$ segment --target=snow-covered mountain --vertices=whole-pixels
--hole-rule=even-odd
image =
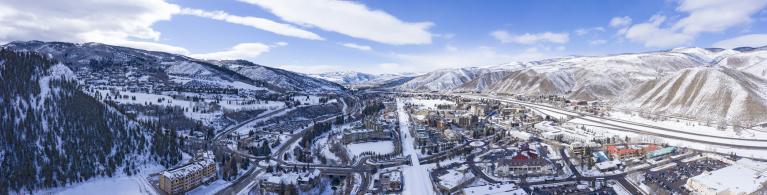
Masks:
[[[49,55],[57,60],[61,61],[76,72],[85,71],[110,73],[108,69],[121,68],[131,73],[145,75],[165,87],[185,89],[237,89],[241,91],[254,91],[249,94],[279,93],[286,91],[317,92],[335,92],[343,90],[341,86],[331,82],[317,79],[301,74],[275,68],[258,65],[243,60],[221,61],[204,61],[180,55],[95,43],[87,43],[81,44],[58,42],[25,41],[21,42],[12,42],[2,47],[17,51],[31,51]],[[121,75],[106,74],[106,80],[120,80]]]
[[[480,75],[481,68],[459,68],[455,69],[444,69],[431,72],[416,77],[400,85],[399,89],[405,90],[426,91],[442,91],[451,90],[468,82],[476,78]]]
[[[225,68],[236,72],[250,79],[256,80],[274,85],[280,88],[288,91],[311,92],[336,92],[343,91],[344,87],[336,83],[289,71],[260,65],[244,60],[224,60],[220,61],[209,61],[212,63]]]
[[[723,121],[732,122],[736,121],[747,126],[758,124],[767,121],[767,80],[758,76],[727,67],[695,67],[682,70],[666,77],[651,80],[643,83],[631,89],[617,101],[616,106],[666,114],[671,114],[704,119],[713,122]]]
[[[518,94],[531,95],[559,95],[574,99],[611,101],[623,107],[662,113],[699,117],[713,113],[714,117],[729,120],[743,120],[767,122],[767,118],[755,115],[755,109],[763,109],[765,104],[764,98],[767,76],[767,48],[753,48],[726,49],[710,48],[678,48],[665,51],[584,57],[568,57],[521,63],[511,63],[494,66],[440,70],[421,75],[397,87],[403,90],[473,92]],[[671,89],[667,88],[668,83],[678,83],[678,87]],[[684,79],[696,78],[700,81],[693,84]],[[682,97],[688,98],[683,100],[675,99]],[[659,99],[671,101],[665,103]],[[724,96],[720,93],[733,94]]]
[[[341,72],[331,72],[316,74],[310,74],[309,76],[334,82],[340,84],[344,85],[349,84],[354,84],[366,82],[374,80],[379,76],[370,74],[351,71],[343,71]]]

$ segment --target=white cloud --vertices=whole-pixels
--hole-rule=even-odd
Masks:
[[[225,60],[248,59],[253,59],[261,54],[270,51],[270,46],[260,43],[241,43],[236,45],[228,50],[224,51],[208,53],[198,54],[193,54],[189,56],[200,59]]]
[[[316,27],[324,30],[331,31],[357,38],[369,40],[392,45],[419,44],[430,44],[433,35],[427,30],[433,25],[431,22],[420,22],[414,23],[404,22],[393,16],[381,10],[372,10],[360,3],[349,1],[321,0],[309,1],[287,0],[241,0],[241,1],[262,7],[279,17],[285,21],[308,27]]]
[[[598,40],[593,40],[589,41],[589,45],[595,46],[598,45],[602,45],[607,43],[607,40],[601,39],[596,39]]]
[[[150,0],[140,0],[128,2],[121,0],[103,0],[99,1],[77,0],[66,1],[50,0],[31,1],[13,0],[4,0],[0,5],[0,42],[5,42],[17,40],[33,40],[79,42],[99,42],[138,48],[184,54],[188,53],[187,49],[153,42],[160,39],[160,33],[151,27],[158,21],[170,20],[172,16],[180,11],[179,7],[164,1]]]
[[[498,30],[490,33],[491,36],[503,43],[509,43],[530,44],[534,44],[538,42],[548,42],[562,44],[569,42],[569,33],[558,33],[546,32],[533,34],[527,33],[520,35],[514,35],[502,30]]]
[[[690,44],[694,39],[693,35],[676,32],[670,29],[660,27],[660,25],[667,19],[663,16],[659,15],[655,15],[647,22],[634,25],[628,28],[625,34],[625,37],[636,42],[642,42],[647,47],[668,47]]]
[[[209,11],[197,9],[185,8],[181,10],[180,14],[190,15],[195,16],[217,20],[224,21],[230,23],[243,25],[252,27],[277,34],[294,37],[312,40],[324,40],[322,37],[314,33],[301,29],[289,24],[279,23],[268,19],[256,17],[238,16],[221,11]]]
[[[341,45],[346,47],[355,49],[365,51],[369,51],[373,49],[369,46],[365,45],[361,45],[353,43],[341,43]]]
[[[622,27],[630,25],[632,23],[632,19],[628,16],[623,16],[625,17],[613,17],[610,21],[609,25],[612,27],[619,28],[617,27]]]
[[[687,45],[693,42],[700,33],[721,32],[733,27],[737,26],[750,24],[752,22],[751,15],[756,13],[767,5],[767,0],[744,0],[740,1],[718,0],[707,0],[703,1],[687,0],[682,0],[679,6],[676,10],[680,12],[686,12],[688,15],[676,21],[666,21],[666,17],[661,15],[654,15],[648,22],[636,24],[618,32],[623,35],[631,41],[643,43],[647,47],[667,47]]]
[[[745,35],[732,38],[720,41],[713,44],[714,47],[723,48],[728,48],[728,49],[740,47],[759,47],[767,45],[767,34],[748,34],[750,35]]]
[[[767,0],[739,0],[735,1],[729,0],[708,0],[704,1],[698,0],[683,0],[677,11],[690,13],[688,17],[683,18],[673,25],[673,30],[680,30],[687,34],[693,34],[703,32],[719,32],[738,25],[749,24],[752,20],[750,16],[756,13],[767,5]]]
[[[272,47],[279,47],[286,46],[289,44],[286,42],[279,41],[281,42],[277,42],[272,45]]]
[[[592,28],[583,28],[577,29],[574,31],[576,35],[581,36],[594,32],[604,32],[605,30],[605,28],[603,27],[594,27]]]

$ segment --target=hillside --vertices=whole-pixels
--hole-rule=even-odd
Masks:
[[[182,158],[176,144],[175,135],[171,132],[164,132],[148,128],[130,119],[106,104],[100,102],[83,92],[75,80],[75,75],[68,67],[36,53],[11,51],[7,49],[0,49],[0,94],[0,130],[0,175],[4,176],[0,183],[0,194],[61,186],[84,181],[96,177],[110,177],[117,174],[135,174],[147,163],[158,163],[167,166],[177,163]]]
[[[314,78],[306,75],[285,70],[259,65],[248,61],[240,60],[225,60],[221,61],[210,61],[213,63],[225,68],[233,71],[250,79],[272,84],[286,91],[309,92],[317,93],[318,92],[339,92],[344,90],[344,87],[336,83],[321,79]]]
[[[632,89],[616,101],[616,106],[621,107],[635,109],[664,114],[671,114],[704,119],[710,121],[717,121],[738,122],[747,126],[758,124],[767,121],[767,80],[756,76],[726,67],[701,67],[685,69],[667,77],[648,81]]]
[[[479,68],[461,68],[457,69],[444,69],[431,72],[414,78],[400,85],[399,89],[405,90],[426,91],[437,91],[450,90],[462,85],[476,78],[478,75]]]

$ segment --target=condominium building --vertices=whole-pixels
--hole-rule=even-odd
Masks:
[[[187,164],[164,171],[160,175],[159,188],[169,194],[182,194],[195,188],[204,183],[215,180],[217,178],[216,173],[216,164],[214,160],[212,152],[209,151],[198,154],[196,158],[191,162]]]

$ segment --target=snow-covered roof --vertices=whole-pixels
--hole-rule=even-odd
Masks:
[[[734,164],[724,168],[715,171],[703,173],[690,179],[716,192],[728,191],[734,194],[749,194],[759,189],[763,183],[767,182],[767,173],[764,168],[767,168],[767,163],[754,161],[749,159],[741,159]]]
[[[294,184],[298,181],[309,181],[321,175],[319,169],[313,169],[313,170],[306,172],[292,173],[294,172],[284,173],[267,173],[261,176],[260,175],[261,180],[271,183],[276,184],[284,183],[285,184]]]
[[[488,185],[480,186],[465,188],[463,190],[464,194],[469,195],[483,195],[498,194],[521,195],[528,195],[523,189],[519,188],[514,184],[501,184],[499,185]]]
[[[203,170],[207,167],[212,165],[216,165],[212,158],[204,158],[204,159],[193,162],[182,166],[165,171],[164,170],[161,174],[167,178],[173,180],[180,177],[184,177],[184,176],[198,172]]]
[[[608,161],[597,163],[594,165],[600,170],[604,170],[614,168],[621,164],[622,164],[620,160],[611,160],[613,161]]]
[[[389,177],[389,181],[393,181],[400,182],[402,177],[401,176],[401,172],[399,171],[392,171],[384,173],[384,176],[388,176]]]

